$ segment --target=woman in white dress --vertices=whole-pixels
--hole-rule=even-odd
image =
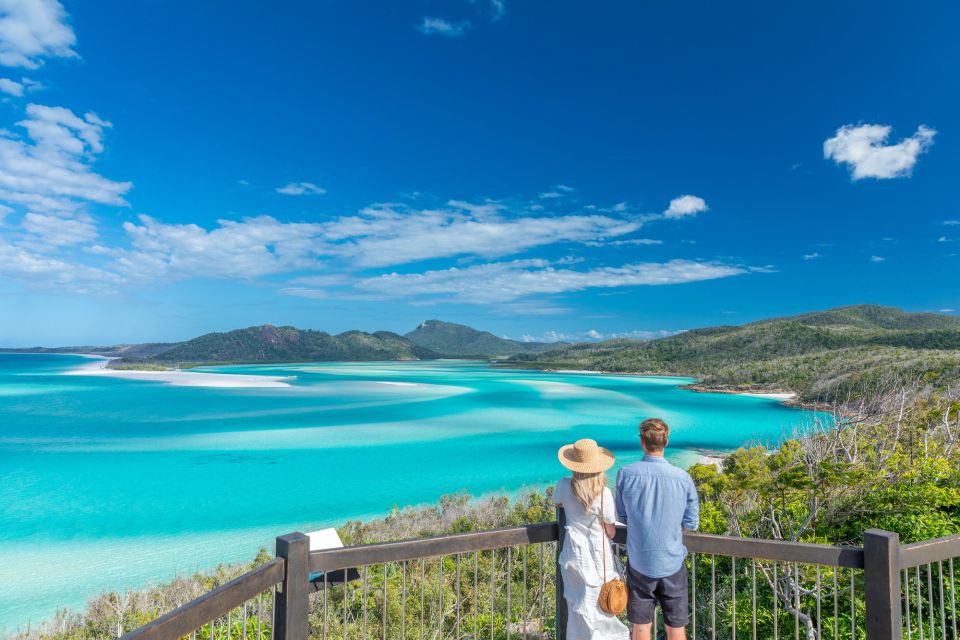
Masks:
[[[628,640],[628,628],[614,616],[603,611],[599,605],[599,595],[603,583],[618,577],[617,566],[609,539],[615,535],[615,509],[613,497],[607,486],[606,471],[614,464],[615,458],[609,450],[599,447],[594,440],[584,439],[561,448],[558,453],[561,464],[574,472],[572,476],[561,479],[554,488],[553,499],[565,512],[565,539],[559,560],[565,598],[567,603],[567,640]],[[606,575],[603,575],[605,557]]]

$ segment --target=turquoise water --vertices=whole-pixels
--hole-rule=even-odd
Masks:
[[[699,450],[728,450],[750,440],[777,441],[810,417],[769,399],[689,392],[676,388],[690,379],[530,372],[492,368],[484,363],[455,361],[224,367],[205,371],[296,377],[288,388],[215,388],[174,386],[158,382],[62,374],[90,361],[80,356],[0,355],[0,628],[8,630],[47,618],[59,607],[78,607],[103,589],[120,590],[166,580],[176,574],[252,558],[259,546],[271,548],[274,536],[384,513],[392,507],[434,502],[442,495],[464,489],[474,494],[552,483],[564,473],[554,454],[559,445],[590,436],[614,451],[622,464],[639,458],[636,424],[642,418],[657,414],[673,426],[671,455],[677,464],[690,465]]]

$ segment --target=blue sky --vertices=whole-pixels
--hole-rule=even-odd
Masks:
[[[960,161],[960,46],[953,32],[960,16],[957,3],[575,2],[516,0],[431,0],[287,2],[213,2],[0,0],[0,344],[13,346],[169,340],[267,322],[338,332],[350,329],[407,331],[426,318],[449,319],[517,338],[641,336],[864,302],[935,311],[960,309],[960,209],[954,192]]]

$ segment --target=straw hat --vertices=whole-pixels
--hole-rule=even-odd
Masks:
[[[615,461],[614,453],[605,448],[599,447],[596,441],[591,439],[582,439],[572,444],[561,447],[558,452],[558,457],[561,464],[574,472],[587,473],[596,473],[604,471],[612,467]]]

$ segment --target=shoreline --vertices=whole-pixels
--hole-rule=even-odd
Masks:
[[[762,398],[777,400],[782,404],[794,407],[807,408],[806,404],[799,400],[799,394],[795,391],[789,389],[779,388],[770,389],[758,386],[719,385],[712,385],[699,382],[681,386],[682,389],[697,393],[710,393]]]
[[[106,377],[164,383],[172,386],[216,388],[289,388],[295,376],[282,377],[277,376],[234,374],[188,371],[178,370],[138,370],[112,369],[106,366],[113,358],[91,354],[71,354],[91,359],[93,361],[63,372],[62,375],[73,376]]]
[[[783,388],[767,388],[757,385],[746,385],[708,384],[699,381],[688,384],[678,385],[680,389],[697,393],[710,393],[745,396],[777,400],[783,405],[797,408],[823,410],[830,410],[829,406],[800,400],[799,393],[791,389]],[[508,367],[549,373],[642,377],[675,378],[698,380],[697,376],[686,374],[658,372],[660,373],[642,372],[542,368]]]

